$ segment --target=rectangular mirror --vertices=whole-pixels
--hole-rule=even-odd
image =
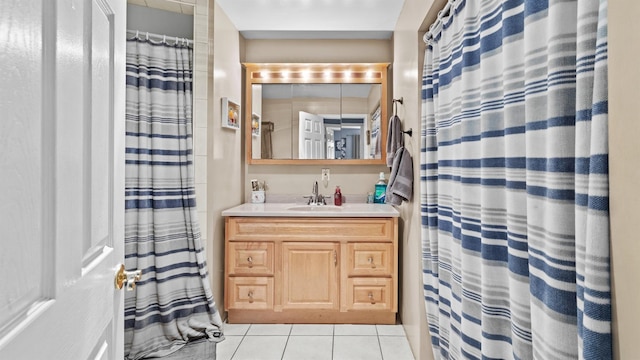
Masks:
[[[386,129],[386,72],[387,64],[349,64],[334,65],[330,64],[287,64],[286,69],[284,64],[244,64],[247,70],[247,103],[251,106],[245,117],[247,123],[246,130],[252,136],[247,141],[247,160],[251,164],[384,164],[386,137],[382,130]]]

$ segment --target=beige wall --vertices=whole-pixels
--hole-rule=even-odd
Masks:
[[[207,228],[210,235],[207,244],[207,256],[214,297],[217,302],[219,310],[223,311],[224,247],[224,219],[220,216],[221,211],[242,202],[242,162],[241,131],[221,128],[221,98],[225,97],[240,102],[242,98],[241,87],[240,40],[239,33],[226,15],[214,1],[210,0],[208,29],[209,39],[209,68],[207,85],[209,96],[208,100],[207,137],[207,154],[206,165],[197,164],[198,167],[205,166],[207,170]]]
[[[276,40],[246,39],[245,44],[245,57],[243,62],[256,63],[336,63],[342,62],[361,63],[391,62],[393,57],[392,41],[386,40]]]
[[[429,17],[433,22],[435,10],[431,10],[431,17],[428,14],[434,1],[406,0],[394,32],[394,55],[393,66],[394,70],[393,89],[394,98],[404,97],[403,105],[398,104],[397,110],[405,129],[413,128],[415,136],[405,138],[405,144],[413,156],[414,178],[414,194],[412,202],[403,204],[400,209],[401,213],[401,274],[401,319],[415,357],[421,360],[433,358],[426,318],[422,279],[421,216],[420,212],[419,185],[420,153],[421,79],[425,45],[422,38]],[[440,10],[442,2],[432,6]]]
[[[638,97],[640,93],[640,71],[637,60],[640,55],[640,24],[637,20],[640,16],[640,1],[609,0],[609,87],[610,199],[611,237],[614,310],[613,314],[614,332],[614,354],[616,359],[637,359],[640,334],[636,325],[640,323],[640,238],[637,225],[640,218],[638,207],[640,203],[640,147],[637,142],[640,131],[640,118],[638,110]]]

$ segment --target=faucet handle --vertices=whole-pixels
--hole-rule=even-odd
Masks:
[[[314,196],[312,195],[310,196],[303,196],[303,198],[308,199],[307,205],[310,205],[314,199]]]

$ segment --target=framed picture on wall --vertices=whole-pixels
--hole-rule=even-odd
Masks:
[[[222,97],[221,102],[221,109],[222,127],[237,130],[240,128],[241,110],[239,104],[230,100],[226,97]]]
[[[260,136],[261,128],[261,121],[260,116],[254,113],[252,115],[251,125],[252,131],[252,135],[258,137]]]

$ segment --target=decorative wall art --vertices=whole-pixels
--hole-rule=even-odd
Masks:
[[[237,130],[240,128],[241,110],[239,104],[230,100],[226,97],[222,97],[221,102],[221,109],[222,127]]]

